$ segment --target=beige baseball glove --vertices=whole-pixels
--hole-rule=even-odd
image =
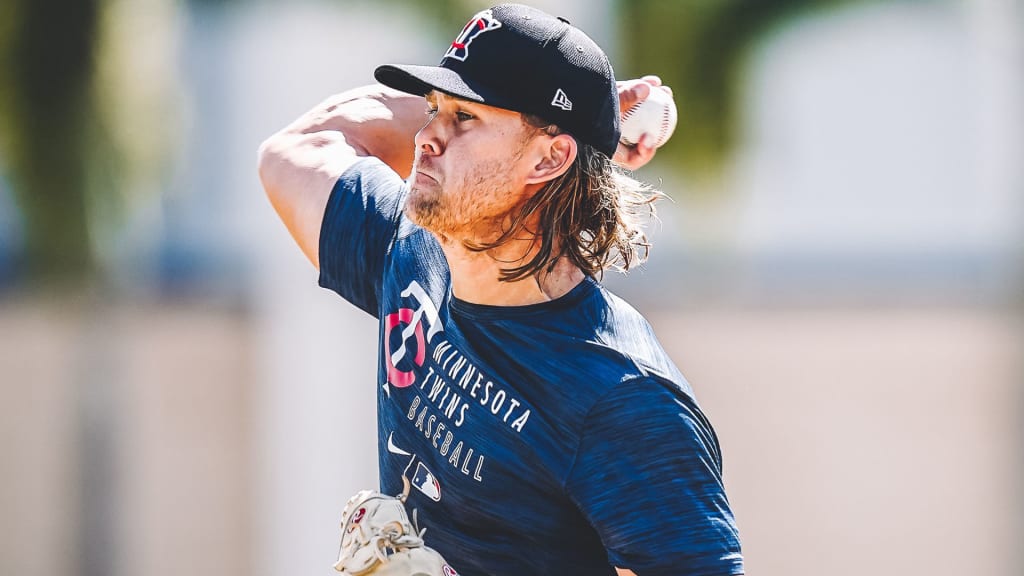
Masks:
[[[448,565],[440,554],[425,545],[422,536],[425,530],[418,530],[409,519],[404,506],[406,493],[399,497],[388,496],[372,490],[364,490],[351,497],[343,511],[341,526],[342,530],[341,547],[338,560],[334,567],[345,576],[457,576],[457,572]]]

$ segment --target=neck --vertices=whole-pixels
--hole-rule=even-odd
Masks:
[[[528,240],[513,240],[498,248],[483,252],[474,252],[466,248],[460,241],[449,238],[438,238],[448,262],[454,295],[461,300],[473,303],[500,306],[519,306],[544,302],[556,299],[566,294],[584,279],[584,273],[566,259],[559,259],[550,271],[537,273],[514,282],[499,281],[502,269],[518,265],[528,260],[533,254]]]

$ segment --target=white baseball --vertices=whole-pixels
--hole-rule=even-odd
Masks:
[[[645,133],[650,135],[649,145],[658,148],[665,144],[674,131],[677,121],[677,110],[670,92],[666,88],[658,86],[651,86],[650,95],[644,100],[631,107],[623,113],[620,122],[621,134],[620,141],[627,145],[635,145]]]

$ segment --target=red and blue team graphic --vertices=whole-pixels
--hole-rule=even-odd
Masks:
[[[479,13],[470,20],[452,43],[450,47],[443,57],[447,58],[450,57],[464,62],[469,54],[469,46],[477,36],[483,33],[497,29],[502,27],[501,22],[495,19],[490,9]]]
[[[399,307],[398,312],[384,316],[384,341],[381,347],[384,352],[384,360],[387,364],[387,382],[397,388],[410,387],[416,380],[416,369],[422,366],[427,357],[427,343],[439,332],[443,331],[437,313],[437,307],[420,284],[414,280],[398,295],[402,298],[407,298],[414,307]],[[424,323],[428,327],[424,337]],[[385,386],[390,397],[390,389]],[[398,327],[397,333],[392,331]]]
[[[447,564],[442,565],[442,569],[444,576],[459,576],[457,572],[453,568]]]
[[[411,360],[417,367],[422,366],[425,360],[426,346],[422,325],[414,310],[406,308],[400,308],[397,313],[389,314],[385,319],[384,326],[385,330],[384,339],[388,351],[385,355],[387,363],[387,374],[388,382],[398,388],[404,388],[410,386],[415,380],[415,374],[411,369],[406,371],[400,370],[397,366],[409,353],[408,339],[415,335],[415,353]],[[401,342],[395,350],[391,349],[392,344],[391,339],[392,329],[401,326]]]
[[[438,333],[443,331],[436,307],[422,287],[415,281],[411,281],[407,288],[400,293],[400,297],[414,302],[413,308],[400,308],[395,312],[384,317],[383,349],[387,368],[387,382],[397,388],[405,388],[411,386],[416,380],[415,368],[423,366],[427,351],[427,344]],[[392,339],[394,328],[399,328],[396,339]],[[429,327],[424,335],[424,322]]]
[[[440,501],[441,497],[441,490],[440,485],[436,478],[422,462],[419,462],[414,476],[411,482],[418,490],[430,498],[435,501]]]

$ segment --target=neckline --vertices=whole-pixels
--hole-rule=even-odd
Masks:
[[[561,297],[549,301],[517,306],[504,306],[473,303],[459,299],[452,294],[450,300],[450,309],[462,316],[475,319],[507,319],[538,315],[568,308],[576,304],[590,294],[599,285],[591,276],[584,276],[583,280]]]

